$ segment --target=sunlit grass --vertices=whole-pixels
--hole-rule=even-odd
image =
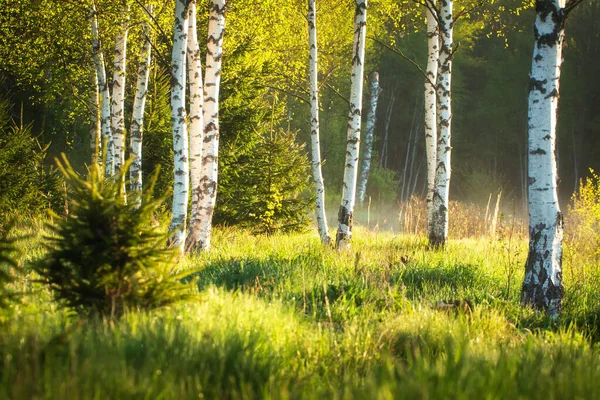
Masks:
[[[34,275],[26,273],[14,287],[25,295],[21,302],[0,313],[0,398],[18,399],[41,398],[247,398],[488,398],[492,399],[521,398],[596,398],[600,392],[600,355],[597,348],[598,274],[592,267],[566,264],[578,274],[565,274],[567,292],[563,317],[557,322],[519,306],[519,293],[527,246],[524,240],[465,239],[450,242],[446,251],[429,250],[422,237],[356,229],[352,251],[341,253],[321,247],[317,233],[259,236],[235,229],[217,229],[212,252],[183,258],[180,268],[204,267],[197,277],[201,301],[149,313],[131,312],[118,322],[83,320],[59,307]],[[27,273],[27,262],[44,255],[38,240],[44,229],[39,222],[20,227],[20,232],[30,235],[21,242],[21,265]],[[439,309],[441,301],[469,301],[471,309]]]

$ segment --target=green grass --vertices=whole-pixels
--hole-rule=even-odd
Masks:
[[[25,294],[21,302],[0,313],[0,399],[172,399],[223,398],[227,399],[280,398],[446,399],[597,398],[600,394],[600,358],[597,329],[600,306],[600,274],[595,265],[579,265],[575,256],[565,260],[566,297],[563,316],[556,322],[518,306],[526,246],[525,241],[452,240],[446,251],[427,250],[424,238],[357,229],[352,251],[340,253],[322,248],[315,233],[255,237],[244,231],[221,229],[215,233],[213,252],[182,259],[181,268],[205,267],[197,277],[201,301],[147,313],[133,311],[120,321],[80,320],[76,315],[59,307],[45,288],[29,273],[21,277],[13,289]],[[25,272],[29,261],[44,255],[38,241],[40,226],[34,222],[21,231],[35,234],[21,243]],[[470,300],[474,311],[442,311],[436,306],[440,300]]]

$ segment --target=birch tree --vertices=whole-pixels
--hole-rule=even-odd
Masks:
[[[114,153],[114,144],[111,126],[111,101],[110,90],[108,85],[103,51],[100,43],[96,4],[92,1],[92,5],[89,11],[91,27],[91,37],[93,58],[95,66],[98,85],[101,95],[101,124],[102,138],[106,145],[106,157],[105,174],[111,177],[114,173],[113,157]]]
[[[310,80],[311,93],[310,94],[311,120],[311,143],[312,173],[316,188],[316,209],[315,211],[319,234],[322,242],[326,245],[330,244],[331,240],[329,235],[325,209],[325,190],[321,167],[320,139],[319,124],[319,97],[318,74],[318,55],[316,9],[315,0],[308,0],[308,13],[307,17],[309,30],[309,58]]]
[[[102,136],[100,114],[100,103],[101,99],[100,94],[100,89],[98,79],[98,74],[95,66],[92,75],[92,83],[93,89],[90,93],[90,97],[89,101],[90,107],[90,147],[92,156],[91,161],[92,163],[97,162],[101,162],[100,154],[101,155]]]
[[[216,200],[218,176],[219,123],[219,94],[221,73],[222,47],[224,33],[226,0],[210,0],[210,14],[208,27],[207,52],[205,66],[204,105],[203,111],[204,123],[204,135],[202,151],[202,164],[199,197],[200,232],[196,247],[202,250],[209,250],[212,221]]]
[[[114,64],[112,93],[111,124],[113,133],[114,145],[114,165],[115,171],[120,171],[125,161],[125,130],[124,109],[125,95],[127,48],[127,40],[129,28],[129,9],[126,3],[123,3],[123,17],[121,22],[120,31],[115,39]]]
[[[432,7],[428,7],[426,11],[427,19],[428,57],[426,70],[425,91],[424,99],[425,113],[424,123],[425,131],[425,143],[427,163],[427,227],[431,237],[434,231],[433,220],[433,206],[434,184],[436,172],[436,163],[437,159],[436,155],[437,131],[437,102],[435,82],[437,78],[439,53],[439,35],[437,19],[435,12],[436,0],[431,0]]]
[[[352,62],[351,87],[347,136],[347,144],[343,185],[342,200],[338,215],[338,229],[336,237],[336,249],[349,248],[352,235],[353,211],[354,211],[357,180],[361,119],[364,65],[365,42],[366,34],[367,0],[356,0],[354,23],[353,57]]]
[[[363,156],[362,167],[358,187],[358,192],[357,197],[360,204],[364,202],[371,162],[374,132],[376,121],[376,111],[379,97],[381,90],[379,83],[379,76],[378,72],[374,72],[371,77],[370,94],[370,108],[367,116],[365,136],[365,144],[363,152]]]
[[[548,315],[555,317],[560,313],[564,287],[562,281],[562,254],[563,216],[559,207],[557,189],[556,134],[560,73],[561,69],[565,22],[569,12],[583,0],[570,0],[565,4],[565,0],[535,0],[536,17],[534,27],[535,40],[529,86],[528,111],[528,191],[530,239],[521,299],[523,304],[546,311]]]
[[[201,57],[197,34],[197,14],[196,1],[192,0],[189,5],[188,20],[188,35],[187,50],[188,72],[188,80],[190,100],[190,130],[189,135],[190,139],[190,170],[192,205],[190,221],[190,233],[187,239],[186,248],[192,248],[199,239],[201,225],[200,202],[202,163],[202,153],[204,122],[203,113],[203,108],[204,100]]]
[[[432,203],[431,229],[428,233],[430,245],[437,247],[445,245],[448,235],[448,220],[449,194],[451,171],[451,121],[452,117],[451,104],[451,87],[453,44],[453,0],[440,0],[436,9],[439,29],[439,65],[437,73],[437,132],[436,163]]]
[[[135,191],[142,191],[142,155],[144,116],[151,62],[151,33],[147,21],[143,21],[143,33],[144,43],[139,56],[139,61],[137,73],[136,90],[133,107],[133,111],[130,129],[130,147],[131,153],[134,158],[130,168],[131,189]],[[147,12],[151,15],[153,10],[152,5],[147,5]]]
[[[173,134],[174,169],[174,194],[172,208],[172,217],[169,229],[174,232],[172,245],[179,246],[183,253],[186,236],[187,212],[189,189],[188,144],[186,106],[185,100],[186,92],[186,58],[188,15],[188,0],[176,0],[175,5],[174,32],[172,56],[171,99],[171,118]]]

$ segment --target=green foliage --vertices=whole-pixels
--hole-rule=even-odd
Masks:
[[[372,162],[367,183],[367,197],[371,197],[374,200],[386,202],[394,202],[397,197],[397,190],[399,186],[399,183],[396,172],[392,170],[380,167]]]
[[[223,188],[219,194],[220,202],[215,218],[217,223],[241,225],[250,228],[259,233],[273,233],[277,231],[290,231],[304,228],[307,223],[307,216],[313,203],[313,198],[306,196],[304,192],[309,188],[308,182],[310,175],[309,164],[304,147],[296,142],[296,133],[281,130],[264,136],[246,153],[245,157],[238,158],[235,168],[229,167],[222,183]]]
[[[47,146],[43,147],[33,135],[30,126],[19,127],[11,123],[8,111],[10,107],[8,101],[0,98],[0,227],[7,222],[5,218],[11,214],[28,215],[38,215],[45,209],[59,210],[62,198],[60,177],[55,169],[44,165],[44,161],[46,157]]]
[[[49,254],[33,265],[35,270],[54,292],[56,299],[83,314],[93,314],[112,318],[120,316],[125,310],[157,308],[192,298],[190,284],[183,284],[179,281],[190,273],[174,275],[170,272],[175,268],[177,254],[174,249],[165,248],[168,236],[153,224],[153,217],[162,202],[152,198],[153,181],[144,194],[130,193],[128,202],[124,202],[120,184],[122,174],[128,174],[129,164],[111,180],[105,180],[98,164],[91,165],[87,179],[80,178],[63,155],[64,164],[58,163],[71,191],[70,210],[68,217],[49,224],[52,235],[46,237],[45,244]],[[137,206],[137,196],[141,196],[141,206]]]
[[[17,249],[15,246],[15,238],[9,238],[7,233],[6,233],[0,237],[0,309],[6,306],[10,300],[14,298],[15,294],[7,290],[7,285],[12,283],[14,280],[13,272],[10,271],[18,267],[14,257],[15,253],[17,253]]]

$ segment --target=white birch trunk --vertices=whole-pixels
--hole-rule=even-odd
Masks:
[[[98,74],[95,68],[92,75],[93,90],[90,93],[90,137],[91,161],[92,163],[101,162],[101,158],[99,158],[101,154],[102,136],[101,131],[100,104],[100,89],[98,81]]]
[[[316,188],[316,208],[315,212],[319,234],[323,244],[328,245],[332,242],[329,235],[325,209],[325,188],[322,174],[321,165],[319,117],[319,97],[318,74],[318,57],[316,7],[315,0],[308,0],[308,13],[309,41],[309,61],[311,96],[310,102],[311,112],[311,140],[312,170],[313,178]]]
[[[147,21],[144,21],[143,26],[144,44],[140,52],[136,85],[136,92],[134,100],[132,118],[130,128],[130,149],[131,153],[134,158],[130,168],[130,186],[132,191],[142,191],[143,184],[142,177],[142,155],[143,137],[144,117],[146,98],[147,94],[151,60],[151,32]],[[151,15],[152,12],[152,5],[148,5],[147,10]],[[139,201],[141,201],[141,197],[138,197]]]
[[[530,79],[528,114],[528,168],[529,222],[530,240],[521,300],[523,304],[544,310],[551,316],[556,316],[560,313],[561,301],[564,291],[562,280],[562,252],[563,216],[559,207],[557,192],[557,165],[555,156],[556,140],[557,109],[559,96],[559,84],[564,34],[564,0],[536,0],[537,14],[534,27],[535,41]]]
[[[192,206],[190,220],[190,233],[187,240],[186,248],[190,249],[194,247],[199,238],[201,228],[200,201],[202,162],[203,133],[204,127],[203,109],[204,99],[201,57],[197,34],[197,20],[196,1],[192,0],[189,5],[188,22],[188,37],[187,50],[188,72],[188,80],[190,100],[190,170],[191,186]]]
[[[336,237],[336,249],[349,248],[352,235],[353,211],[354,211],[357,179],[361,122],[363,83],[367,9],[367,0],[356,0],[354,23],[354,32],[353,51],[349,118],[347,134],[347,145],[344,174],[342,200],[338,215],[338,229]]]
[[[90,11],[90,15],[92,38],[92,52],[98,80],[98,85],[101,95],[101,123],[102,139],[106,146],[106,156],[105,174],[111,177],[114,173],[114,165],[112,161],[114,153],[114,143],[112,135],[110,113],[111,99],[106,73],[104,57],[99,36],[97,16],[97,11],[93,2]]]
[[[440,247],[445,245],[448,235],[448,218],[449,194],[451,171],[451,121],[452,117],[451,106],[451,85],[453,38],[453,17],[452,12],[453,0],[439,0],[439,42],[440,46],[439,61],[439,67],[437,77],[437,133],[436,166],[432,199],[433,207],[431,221],[432,228],[429,234],[429,244],[435,247]]]
[[[189,189],[188,142],[185,101],[186,89],[186,54],[188,21],[187,0],[175,0],[174,36],[172,58],[171,98],[174,160],[174,195],[172,207],[172,217],[169,229],[173,232],[173,240],[172,245],[178,246],[183,253],[186,235],[187,212]]]
[[[437,79],[439,52],[439,34],[437,18],[429,8],[426,12],[427,17],[428,57],[426,72],[428,78],[425,82],[425,94],[424,98],[425,112],[425,142],[427,165],[427,226],[428,232],[434,232],[434,228],[432,224],[434,184],[436,171],[436,154],[437,132],[437,101],[435,84]],[[436,5],[436,0],[432,0],[432,5]]]
[[[211,0],[208,30],[206,64],[204,92],[204,107],[203,111],[204,121],[204,135],[202,151],[202,167],[199,197],[200,233],[196,247],[207,252],[210,248],[210,237],[212,225],[212,220],[216,199],[218,176],[219,123],[219,94],[221,73],[222,47],[225,24],[225,16],[226,0]]]
[[[371,96],[370,101],[370,108],[367,117],[365,135],[365,144],[363,152],[363,156],[362,167],[358,187],[357,197],[359,204],[363,203],[365,197],[371,163],[374,132],[376,121],[376,113],[379,95],[381,91],[379,83],[379,73],[373,72],[371,79],[370,91]]]
[[[111,123],[113,132],[114,146],[114,167],[116,172],[121,170],[125,161],[125,147],[124,143],[125,137],[124,105],[125,95],[126,71],[126,65],[128,26],[128,8],[126,5],[123,10],[124,14],[123,20],[121,23],[121,30],[115,40],[114,63],[112,94]]]

